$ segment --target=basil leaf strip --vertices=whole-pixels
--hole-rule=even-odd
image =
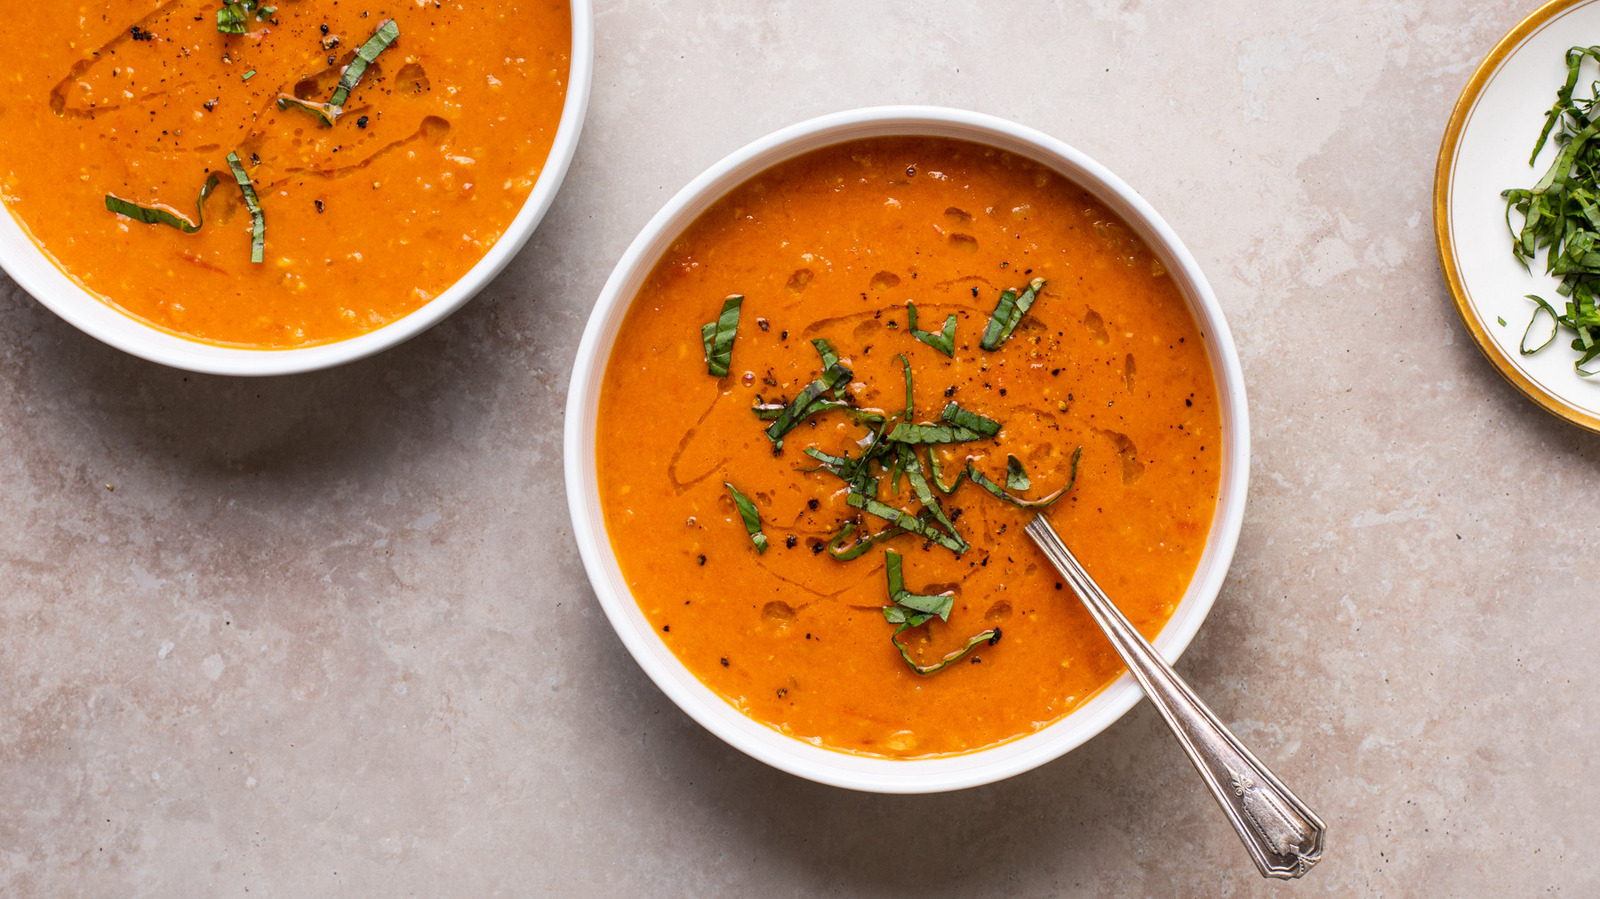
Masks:
[[[901,463],[909,482],[923,507],[963,548],[956,552],[963,552],[971,545],[960,536],[951,520],[947,517],[924,476],[920,462],[913,448],[903,445],[900,449]]]
[[[758,511],[752,502],[730,483],[725,482],[725,486],[731,495],[748,533],[759,554],[764,553],[768,546],[768,541],[761,529],[761,522]]]
[[[917,674],[925,676],[937,673],[963,657],[971,650],[981,644],[995,645],[1001,639],[1002,633],[998,627],[984,631],[974,636],[961,648],[943,657],[939,662],[929,665],[919,664],[899,642],[897,638],[901,632],[912,627],[919,626],[927,620],[927,616],[907,617],[891,636],[891,641],[907,663]],[[886,618],[890,617],[887,609]],[[895,620],[890,618],[891,623]]]
[[[216,30],[220,33],[237,35],[246,33],[248,20],[248,2],[229,2],[216,12]]]
[[[948,316],[944,324],[942,333],[936,334],[917,329],[918,313],[913,303],[908,302],[908,329],[914,338],[924,343],[945,355],[953,358],[954,338],[957,322],[957,315],[953,313]]]
[[[279,95],[276,99],[276,104],[280,110],[289,109],[295,109],[305,112],[317,119],[323,127],[332,127],[339,112],[326,104],[301,100],[289,95]]]
[[[823,369],[826,370],[839,363],[839,356],[830,343],[824,339],[818,338],[811,341],[813,345],[820,355]]]
[[[340,113],[350,94],[359,83],[365,71],[381,52],[388,48],[399,36],[399,26],[392,18],[379,24],[376,30],[357,50],[355,57],[347,67],[328,102],[328,106],[334,110],[335,118]]]
[[[1007,490],[1025,491],[1029,489],[1030,482],[1025,469],[1020,461],[1013,455],[1007,455],[1007,473],[1005,486]]]
[[[856,477],[858,462],[847,457],[835,456],[823,452],[815,447],[807,447],[803,452],[822,463],[818,469],[828,471],[849,483]]]
[[[891,442],[921,445],[930,444],[947,444],[971,442],[984,439],[984,435],[970,429],[945,425],[911,424],[899,423],[889,432],[887,439]]]
[[[193,222],[171,210],[161,207],[147,207],[107,194],[104,200],[108,210],[146,224],[163,224],[177,229],[186,234],[196,233],[203,227],[204,221],[203,205],[220,180],[219,174],[214,172],[209,175],[198,196],[196,203],[196,215]]]
[[[836,362],[825,371],[823,377],[811,383],[794,398],[766,431],[767,437],[781,448],[782,437],[812,414],[822,408],[818,401],[823,394],[833,390],[842,384],[849,383],[853,376],[851,371]]]
[[[993,351],[999,348],[1011,334],[1036,299],[1039,291],[1046,283],[1045,279],[1034,279],[1020,295],[1015,290],[1009,289],[1003,291],[980,340],[980,348],[987,351]]]
[[[251,262],[260,264],[264,259],[265,218],[256,193],[249,176],[245,171],[241,161],[236,152],[230,152],[227,157],[227,161],[243,196],[245,204],[252,217]]]
[[[928,473],[930,477],[930,483],[944,494],[948,496],[955,491],[966,477],[966,470],[964,465],[948,488],[941,483],[943,478],[937,449],[929,445],[928,452]]]
[[[950,402],[941,413],[941,420],[960,427],[972,430],[986,437],[992,437],[997,434],[1001,426],[999,422],[976,413],[964,409],[954,402]]]
[[[829,540],[826,549],[834,559],[841,561],[849,561],[859,557],[874,545],[907,532],[898,526],[892,526],[873,535],[865,536],[847,548],[845,546],[857,532],[857,524],[848,521],[840,531]]]
[[[743,296],[735,294],[727,297],[716,320],[702,326],[701,333],[708,373],[719,378],[728,375],[733,343],[736,336]]]
[[[909,513],[880,501],[865,492],[852,491],[846,497],[847,504],[942,546],[959,555],[971,547],[967,544],[944,533],[929,523]]]
[[[905,390],[905,409],[903,418],[907,421],[911,420],[914,416],[913,376],[910,362],[904,354],[899,354],[898,357],[903,366]]]
[[[1527,295],[1528,299],[1534,300],[1539,306],[1534,311],[1519,345],[1519,350],[1522,355],[1531,355],[1543,349],[1555,340],[1561,321],[1561,317],[1551,305],[1536,295]],[[1541,314],[1547,314],[1549,318],[1549,332],[1545,339],[1533,348],[1528,347],[1529,338],[1539,320]]]
[[[862,424],[871,425],[882,424],[886,418],[878,413],[854,407],[843,401],[820,398],[811,407],[811,414],[836,410],[844,411],[852,420]],[[751,411],[759,419],[765,421],[773,421],[780,417],[786,406],[780,403],[768,403],[751,406]]]
[[[953,607],[954,598],[952,594],[930,595],[913,594],[904,589],[901,554],[890,550],[885,550],[885,564],[890,596],[893,603],[914,611],[937,616],[946,622]]]
[[[274,6],[258,6],[258,0],[225,0],[223,7],[216,12],[216,28],[219,33],[228,34],[243,34],[247,33],[250,14],[254,12],[256,19],[267,20],[278,10]]]
[[[900,480],[904,472],[904,455],[897,453],[894,458],[891,464],[889,473],[890,489],[891,493],[898,493]]]
[[[969,479],[997,498],[1021,508],[1032,509],[1047,508],[1071,490],[1075,482],[1082,449],[1080,445],[1075,451],[1072,458],[1069,479],[1067,484],[1048,496],[1033,500],[1027,500],[1012,495],[1004,488],[981,473],[969,461],[965,470]]]
[[[964,656],[973,648],[984,643],[993,645],[1001,639],[1001,630],[992,628],[970,638],[963,647],[943,657],[939,662],[929,665],[919,664],[898,640],[899,635],[910,628],[921,626],[936,616],[946,621],[953,606],[954,597],[950,595],[930,596],[909,593],[904,589],[901,557],[896,552],[885,550],[885,561],[890,597],[893,604],[883,609],[886,622],[899,625],[889,638],[903,659],[917,674],[926,676],[936,673]]]

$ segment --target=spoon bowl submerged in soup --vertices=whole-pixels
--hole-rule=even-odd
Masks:
[[[607,609],[643,663],[635,619],[707,690],[751,720],[805,744],[868,760],[930,765],[1027,741],[1096,699],[1122,670],[1109,645],[1020,530],[1041,503],[1144,633],[1154,637],[1186,597],[1212,598],[1230,553],[1243,491],[1237,386],[1218,392],[1215,330],[1205,334],[1163,256],[1094,194],[1026,155],[950,137],[888,135],[846,140],[786,158],[728,190],[654,255],[611,332],[604,360],[586,334],[569,413],[569,469],[592,463],[592,492],[615,569],[594,577],[603,602],[620,580],[638,613]],[[573,497],[581,533],[592,501]],[[604,374],[583,372],[588,351]],[[814,770],[806,776],[861,786]]]

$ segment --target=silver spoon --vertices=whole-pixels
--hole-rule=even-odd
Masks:
[[[1094,617],[1175,735],[1241,838],[1263,876],[1282,879],[1299,878],[1322,858],[1325,824],[1242,745],[1167,664],[1090,577],[1042,514],[1025,527],[1028,534],[1055,564]]]

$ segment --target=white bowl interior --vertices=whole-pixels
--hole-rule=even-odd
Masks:
[[[996,781],[1055,759],[1111,725],[1143,695],[1133,678],[1126,673],[1055,725],[1005,744],[961,756],[908,760],[875,758],[827,749],[782,734],[747,717],[703,685],[658,638],[632,596],[610,547],[599,502],[594,448],[600,384],[620,324],[645,277],[676,236],[724,193],[766,168],[807,151],[855,139],[892,135],[927,135],[968,140],[993,146],[1040,162],[1082,186],[1126,221],[1161,259],[1187,299],[1204,337],[1218,388],[1224,440],[1218,504],[1198,570],[1174,614],[1154,642],[1164,657],[1175,661],[1197,631],[1223,585],[1242,523],[1247,485],[1249,449],[1245,393],[1237,351],[1219,305],[1196,262],[1173,231],[1135,191],[1101,165],[1058,140],[1007,121],[970,112],[932,107],[881,107],[829,115],[783,129],[728,156],[681,190],[647,225],[624,254],[603,289],[580,345],[569,391],[564,439],[567,492],[577,542],[598,599],[626,647],[652,680],[686,713],[729,744],[768,764],[815,781],[853,789],[890,793],[938,792]]]
[[[351,339],[310,347],[280,350],[259,350],[202,343],[162,331],[105,303],[62,272],[32,240],[12,214],[0,215],[0,265],[20,286],[63,319],[93,337],[136,356],[177,368],[211,374],[262,376],[311,371],[350,362],[395,346],[437,323],[465,303],[496,276],[521,249],[551,205],[574,156],[587,109],[593,70],[593,15],[590,0],[571,0],[572,42],[568,86],[558,130],[547,160],[521,210],[491,250],[453,286],[410,314],[383,327]]]

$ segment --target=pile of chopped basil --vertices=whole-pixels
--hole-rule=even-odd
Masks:
[[[1047,508],[1067,493],[1075,482],[1082,447],[1073,451],[1067,483],[1043,497],[1024,498],[1032,485],[1022,461],[1009,454],[1003,484],[983,474],[969,457],[946,485],[938,447],[992,441],[1002,429],[1002,423],[951,401],[933,421],[919,421],[913,398],[914,375],[908,358],[901,354],[905,391],[905,408],[893,414],[856,407],[849,388],[855,377],[828,340],[811,341],[820,358],[821,374],[785,403],[757,403],[752,409],[777,453],[794,429],[820,415],[840,411],[865,428],[857,452],[837,456],[810,445],[802,451],[818,464],[808,471],[830,474],[845,483],[847,505],[862,514],[844,523],[825,545],[830,556],[843,562],[859,557],[876,544],[908,532],[959,555],[972,547],[939,499],[953,495],[966,479],[997,499],[1027,509]],[[890,639],[910,666],[920,674],[934,674],[978,644],[999,640],[998,629],[973,637],[962,650],[934,665],[924,667],[913,660],[898,639],[903,631],[949,615],[951,597],[923,597],[903,591],[899,555],[886,550],[892,604],[883,611],[888,622],[898,625]],[[728,297],[717,319],[702,326],[701,335],[709,374],[718,377],[727,375],[743,296]],[[1046,282],[1037,278],[1024,291],[1004,290],[979,346],[994,351],[1012,334]],[[731,484],[727,484],[757,552],[767,548],[757,508]],[[910,334],[948,356],[947,346],[953,350],[956,315],[949,316],[940,335],[916,330],[915,310],[910,308]],[[882,523],[873,533],[865,532],[868,517]],[[886,480],[888,493],[902,498],[890,502],[882,488]]]
[[[1572,97],[1585,58],[1600,62],[1600,47],[1572,47],[1566,52],[1567,77],[1550,110],[1529,161],[1530,167],[1552,136],[1559,151],[1542,178],[1532,188],[1503,190],[1514,255],[1525,268],[1544,250],[1546,272],[1562,279],[1556,293],[1568,299],[1562,313],[1540,296],[1528,296],[1536,305],[1518,348],[1523,355],[1534,354],[1554,342],[1562,326],[1577,333],[1570,346],[1581,355],[1573,367],[1581,377],[1600,375],[1600,367],[1589,366],[1600,354],[1600,313],[1595,292],[1600,280],[1600,138],[1600,122],[1595,119],[1600,96],[1600,84],[1591,85],[1591,96],[1586,99]],[[1522,229],[1512,226],[1512,211],[1522,215]]]

